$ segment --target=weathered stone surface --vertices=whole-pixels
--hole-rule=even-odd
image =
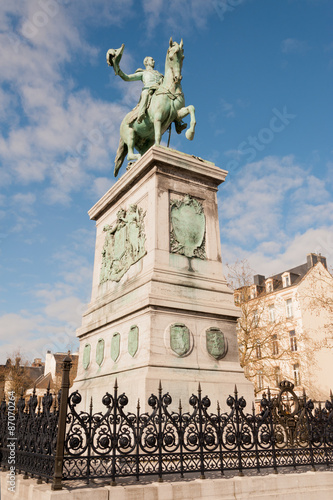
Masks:
[[[173,481],[165,476],[163,484],[156,482],[145,484],[91,487],[87,486],[78,487],[69,485],[59,491],[52,491],[49,484],[36,485],[36,479],[23,480],[21,474],[16,477],[16,492],[12,493],[7,490],[6,484],[7,472],[0,472],[1,484],[1,500],[92,500],[145,500],[249,500],[283,500],[290,498],[297,500],[331,500],[333,489],[333,475],[331,471],[318,471],[314,472],[279,474],[268,474],[256,476],[234,477],[226,479],[219,478],[200,480]]]

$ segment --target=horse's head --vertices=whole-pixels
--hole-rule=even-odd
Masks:
[[[168,67],[172,71],[174,83],[179,84],[182,79],[181,71],[184,57],[183,50],[183,41],[182,39],[179,45],[177,42],[173,42],[172,38],[170,38],[168,52],[167,50],[166,64],[166,68]]]

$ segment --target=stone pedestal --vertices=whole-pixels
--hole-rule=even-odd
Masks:
[[[95,409],[100,407],[100,400],[106,391],[112,392],[117,378],[120,393],[125,392],[129,399],[128,409],[134,410],[139,397],[142,410],[152,392],[157,394],[160,379],[164,392],[170,392],[176,406],[181,398],[184,409],[192,392],[196,392],[200,381],[203,394],[211,397],[213,409],[218,399],[225,409],[225,401],[236,385],[239,393],[250,403],[253,399],[253,385],[245,379],[239,364],[236,334],[237,309],[234,305],[232,292],[227,286],[222,270],[216,189],[225,179],[227,172],[204,160],[163,147],[154,146],[123,175],[89,212],[90,218],[97,221],[96,246],[91,303],[77,332],[80,342],[79,367],[74,389],[80,389],[86,409],[92,395]]]

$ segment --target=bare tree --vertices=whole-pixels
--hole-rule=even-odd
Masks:
[[[244,370],[245,376],[254,383],[256,394],[264,389],[277,387],[282,378],[290,378],[291,366],[298,366],[300,359],[300,354],[296,344],[304,342],[304,336],[298,333],[297,340],[290,337],[290,332],[295,331],[296,327],[294,318],[285,318],[285,305],[283,300],[278,300],[276,296],[262,292],[253,293],[253,271],[246,260],[237,262],[232,266],[228,265],[228,281],[235,293],[235,303],[240,307],[240,317],[238,321],[237,331],[240,363]]]
[[[317,264],[309,273],[308,286],[303,288],[299,294],[299,300],[303,302],[305,308],[307,308],[316,319],[317,325],[320,325],[321,335],[319,335],[314,343],[314,348],[317,350],[323,347],[329,348],[333,348],[333,268],[327,269],[321,264]]]
[[[19,351],[14,351],[8,358],[6,362],[5,369],[5,389],[6,393],[13,391],[18,398],[21,393],[25,394],[26,390],[33,385],[33,380],[29,376],[28,372],[29,362],[25,360]]]

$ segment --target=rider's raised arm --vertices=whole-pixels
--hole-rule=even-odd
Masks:
[[[133,74],[128,75],[121,70],[119,69],[118,73],[117,73],[123,80],[128,81],[135,81],[142,80],[143,72],[144,71],[138,71]]]

